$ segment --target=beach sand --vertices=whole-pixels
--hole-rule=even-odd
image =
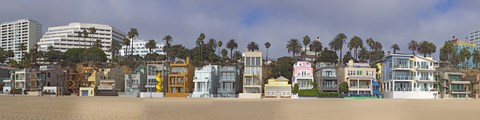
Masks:
[[[478,119],[480,107],[480,100],[467,100],[463,99],[451,100],[403,100],[381,99],[354,100],[336,99],[202,99],[180,98],[145,98],[123,97],[52,97],[0,96],[0,120],[34,120],[38,119],[49,120],[418,120],[422,119],[427,120],[449,120]]]

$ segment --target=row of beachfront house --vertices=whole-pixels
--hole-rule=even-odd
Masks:
[[[30,95],[56,95],[71,94],[81,96],[115,96],[120,95],[146,97],[182,97],[205,98],[227,97],[250,98],[291,98],[297,96],[292,92],[296,83],[300,90],[306,90],[313,89],[315,85],[320,93],[327,92],[340,93],[340,83],[344,82],[348,83],[348,92],[343,93],[348,96],[382,96],[386,98],[411,99],[458,98],[467,98],[477,96],[479,87],[479,76],[449,69],[438,68],[438,63],[430,57],[406,54],[389,54],[382,63],[377,64],[375,68],[366,63],[356,63],[351,60],[343,65],[329,62],[322,62],[298,61],[293,65],[292,78],[283,77],[264,79],[262,53],[258,51],[244,51],[243,56],[243,67],[232,65],[207,65],[200,67],[194,67],[190,62],[189,58],[176,60],[169,64],[165,63],[159,64],[140,64],[132,70],[125,70],[124,68],[104,67],[90,65],[77,67],[77,70],[61,69],[49,66],[43,66],[37,70],[13,70],[10,75],[10,79],[3,80],[3,92],[8,93],[14,89],[26,92]]]

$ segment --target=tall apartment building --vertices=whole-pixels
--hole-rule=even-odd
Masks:
[[[108,59],[112,59],[112,55],[109,50],[112,44],[112,41],[117,41],[121,42],[123,38],[127,37],[125,33],[109,25],[88,23],[84,23],[74,22],[76,23],[71,23],[65,26],[61,26],[49,27],[48,30],[40,40],[38,43],[39,47],[39,50],[43,51],[47,51],[49,46],[53,46],[54,49],[59,51],[64,52],[72,48],[88,48],[94,44],[98,40],[100,40],[103,47],[101,48],[106,54]],[[78,36],[79,31],[81,34],[85,29],[89,33],[88,29],[94,27],[97,33],[91,34],[86,38]]]
[[[36,21],[35,20],[27,19],[22,19],[18,20],[0,23],[0,47],[2,48],[6,51],[11,50],[13,50],[14,54],[13,60],[20,61],[24,52],[28,52],[29,50],[33,48],[34,44],[38,42],[41,37],[42,31],[42,25]],[[19,47],[23,42],[27,48],[27,50],[23,51],[20,50]]]
[[[138,55],[142,57],[144,57],[149,53],[150,53],[149,49],[145,47],[145,44],[149,43],[147,42],[149,41],[139,40],[134,40],[131,44],[133,43],[133,55]],[[157,42],[156,48],[151,50],[153,51],[151,52],[156,53],[162,55],[164,55],[165,54],[163,50],[164,45],[160,43]],[[125,50],[127,50],[127,55],[130,55],[131,51],[131,46],[122,46],[122,49],[119,51],[121,56],[125,56]]]
[[[469,33],[466,38],[470,44],[475,44],[477,47],[480,46],[480,29],[476,29],[478,30],[475,30]]]
[[[262,59],[262,52],[258,51],[245,51],[243,54],[244,67],[243,82],[243,93],[239,93],[239,98],[261,98],[263,92],[262,89],[263,91],[262,68],[263,64]]]

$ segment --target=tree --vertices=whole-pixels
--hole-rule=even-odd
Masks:
[[[292,59],[296,60],[295,59],[295,54],[301,52],[302,47],[298,40],[294,38],[293,38],[289,40],[286,46],[287,51],[288,53],[292,52]]]
[[[130,55],[133,55],[133,48],[134,50],[133,44],[134,38],[135,38],[139,36],[138,30],[135,28],[130,28],[130,30],[127,34],[127,36],[130,40],[131,38],[131,51]]]
[[[218,39],[217,45],[220,50],[223,44],[223,42],[219,40]],[[219,52],[220,52],[220,51],[219,50]]]
[[[466,48],[464,48],[460,51],[460,55],[459,57],[462,63],[463,63],[462,65],[465,69],[467,66],[465,63],[468,63],[468,59],[470,59],[470,55],[471,55],[470,51]]]
[[[7,59],[6,50],[5,52],[3,48],[0,48],[0,63],[4,63]]]
[[[306,58],[306,54],[307,50],[306,50],[308,45],[312,42],[311,41],[310,37],[307,35],[306,34],[303,38],[303,42],[302,40],[304,47],[304,52],[303,50],[304,54],[302,55],[305,55],[304,60]]]
[[[346,82],[342,82],[340,85],[340,90],[339,88],[340,93],[344,94],[348,94],[347,93],[349,90],[348,83]]]
[[[350,41],[348,44],[348,48],[351,50],[354,49],[354,59],[358,59],[358,53],[357,55],[358,48],[364,47],[363,46],[363,42],[361,38],[357,36],[354,36]]]
[[[166,54],[167,62],[168,60],[169,54],[169,50],[168,52],[170,45],[171,47],[171,42],[173,41],[173,37],[169,35],[167,35],[163,37],[163,41],[165,42],[165,47],[164,45],[163,50]]]
[[[263,45],[265,45],[267,52],[266,51],[266,56],[265,61],[268,61],[268,50],[271,46],[270,42],[267,42]]]
[[[294,84],[293,93],[298,93],[299,89],[299,87],[298,83],[296,84]]]
[[[480,51],[476,50],[474,50],[473,53],[473,61],[475,65],[475,66],[477,69],[480,62]]]
[[[82,37],[83,37],[85,42],[87,42],[87,40],[86,40],[89,36],[89,31],[88,33],[86,29],[83,29],[82,34],[83,34]],[[91,41],[88,41],[90,44],[91,46]]]
[[[53,64],[55,62],[60,62],[63,57],[63,56],[62,52],[55,50],[53,46],[49,46],[47,49],[48,51],[46,53],[46,61],[50,63],[51,64]]]
[[[413,40],[411,40],[408,44],[408,49],[412,51],[412,55],[413,53],[415,56],[415,51],[417,51],[419,47],[419,43],[417,41]]]
[[[440,56],[441,55],[445,55],[446,59],[446,61],[451,61],[449,62],[450,64],[454,62],[452,58],[453,54],[457,54],[454,52],[453,43],[449,41],[447,41],[443,44],[445,45],[441,48],[443,48],[443,54],[441,50]]]
[[[287,56],[278,58],[276,62],[272,62],[270,65],[272,69],[272,73],[270,74],[269,74],[267,78],[277,78],[281,76],[284,76],[286,78],[291,78],[293,77],[292,73],[294,61],[295,60],[290,57],[285,57]]]
[[[435,44],[434,44],[431,42],[426,41],[422,41],[419,45],[418,49],[416,50],[420,53],[424,55],[425,58],[427,54],[431,57],[431,54],[436,52],[436,48]]]
[[[127,38],[123,38],[123,42],[122,40],[123,44],[124,45],[125,45],[124,55],[127,56],[128,54],[128,47],[129,49],[128,45],[129,47],[131,43],[130,44],[131,41]]]
[[[90,27],[92,28],[88,28],[89,34],[93,35],[94,34],[96,33],[96,28],[94,27]],[[92,44],[93,38],[91,38],[90,43],[90,47]]]
[[[12,50],[7,50],[6,55],[7,57],[12,58],[15,56],[14,51]]]
[[[338,61],[338,57],[335,51],[330,50],[329,51],[326,47],[321,54],[318,60],[318,61],[323,62],[330,62],[337,63]]]
[[[254,51],[259,50],[259,48],[258,44],[252,41],[253,42],[250,42],[247,46],[247,48],[248,50],[253,52]]]
[[[439,57],[440,61],[444,62],[448,61],[449,54],[447,54],[445,47],[441,47],[443,48],[440,48],[440,53]]]
[[[217,44],[217,43],[215,39],[211,38],[210,40],[209,38],[208,45],[214,49],[216,52]],[[215,53],[215,52],[214,51],[214,53]]]
[[[352,56],[350,51],[347,51],[347,52],[343,58],[343,62],[348,62],[349,60],[353,60],[354,58]]]
[[[233,55],[233,61],[235,61],[235,62],[241,59],[242,59],[242,53],[238,51],[235,51]]]
[[[101,40],[97,39],[93,45],[93,47],[96,47],[101,49],[103,47],[101,43]]]
[[[342,33],[338,33],[340,34],[337,34],[329,44],[329,45],[332,50],[339,51],[340,53],[340,59],[341,61],[343,46],[344,44],[346,39],[347,39],[346,35]]]
[[[363,47],[360,48],[362,49],[360,49],[358,57],[359,61],[364,62],[369,59],[369,50],[368,52],[367,48]]]
[[[120,49],[121,51],[122,46],[121,42],[116,40],[113,40],[111,44],[111,48],[109,49],[112,54],[112,58],[114,61],[119,52]]]
[[[26,47],[25,43],[20,43],[19,49],[21,53],[22,57],[22,59],[25,55],[25,51],[27,50],[27,45]]]
[[[196,40],[196,45],[199,46],[200,50],[199,48],[200,61],[202,61],[202,56],[203,58],[202,53],[202,45],[204,44],[205,34],[203,33],[202,32]]]
[[[238,46],[237,42],[233,39],[232,38],[229,42],[228,41],[226,46],[229,50],[230,48],[230,57],[232,60],[233,56],[233,49],[236,49]]]
[[[396,54],[396,51],[399,50],[400,50],[399,45],[398,44],[394,44],[390,47],[393,49],[393,53]]]
[[[319,52],[321,52],[323,48],[322,43],[320,41],[314,40],[309,46],[311,52],[312,50],[315,54],[315,59],[319,58],[317,57]]]
[[[157,48],[156,45],[156,41],[153,39],[149,40],[145,45],[145,48],[149,49],[149,52],[152,53],[152,49],[156,49]]]
[[[226,49],[222,49],[221,52],[221,53],[223,57],[224,58],[228,58],[228,53]]]

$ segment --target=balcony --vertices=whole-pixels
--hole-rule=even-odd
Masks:
[[[115,87],[111,85],[99,85],[98,88],[98,90],[115,90]],[[133,86],[132,87],[133,89]]]
[[[396,76],[395,75],[394,80],[413,80],[416,78],[412,76]]]
[[[400,64],[396,64],[398,65],[394,65],[394,69],[411,69],[412,67],[410,65],[406,65],[402,64],[404,65]]]
[[[224,88],[219,88],[217,91],[220,93],[234,93],[235,91],[235,89],[231,88],[222,89]]]

